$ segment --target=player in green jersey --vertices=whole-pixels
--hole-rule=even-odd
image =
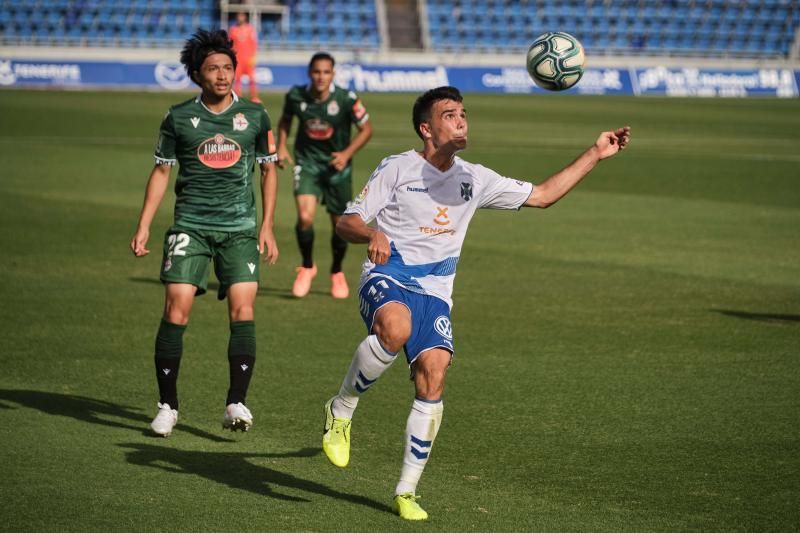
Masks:
[[[297,277],[293,286],[294,297],[303,297],[309,292],[312,280],[318,271],[312,257],[314,235],[313,222],[317,205],[320,201],[325,204],[334,228],[352,197],[352,156],[370,140],[372,130],[368,113],[355,93],[334,85],[334,59],[329,53],[320,52],[312,55],[308,70],[310,84],[294,86],[286,95],[282,116],[278,124],[278,167],[283,168],[286,161],[294,164],[294,189],[297,211],[296,235],[302,258],[302,266],[297,269]],[[331,293],[334,298],[348,298],[349,289],[341,267],[348,243],[333,231],[331,241],[333,259],[331,269]],[[294,147],[295,161],[289,154],[286,144],[291,128],[292,120],[296,115],[299,125]],[[351,138],[351,131],[354,124],[359,132]]]
[[[220,285],[218,295],[220,299],[228,298],[230,333],[228,352],[230,380],[222,428],[247,431],[253,422],[253,416],[244,404],[256,356],[253,306],[258,288],[260,254],[272,265],[277,260],[278,251],[273,233],[273,222],[277,189],[277,175],[273,162],[278,158],[267,111],[260,105],[240,99],[232,90],[237,60],[226,32],[199,30],[185,43],[180,59],[191,78],[201,89],[200,95],[170,108],[162,122],[155,154],[155,165],[150,174],[138,226],[130,244],[135,257],[146,256],[151,223],[168,186],[172,166],[177,162],[179,170],[175,186],[176,199],[173,225],[166,231],[160,279],[165,284],[165,306],[155,344],[155,366],[160,397],[158,413],[151,425],[155,433],[168,437],[178,420],[177,380],[182,353],[182,337],[188,323],[194,297],[206,293],[209,264],[211,260]],[[263,215],[261,224],[257,227],[252,175],[255,162],[260,168]]]

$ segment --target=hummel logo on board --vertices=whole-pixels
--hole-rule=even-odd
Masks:
[[[253,274],[255,269],[256,265],[253,263],[248,262],[247,265],[249,269],[251,274]]]
[[[200,119],[199,117],[193,117],[190,119],[194,128],[198,128],[197,127],[199,123]]]

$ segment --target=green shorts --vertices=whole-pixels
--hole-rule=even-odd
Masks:
[[[187,283],[198,287],[196,295],[202,295],[207,291],[209,262],[213,260],[215,274],[220,284],[218,294],[220,300],[224,299],[230,286],[242,282],[259,282],[259,253],[255,229],[232,232],[190,229],[172,225],[165,234],[163,256],[160,278],[163,283]]]
[[[314,195],[325,206],[328,213],[335,215],[342,215],[352,199],[352,166],[350,165],[338,173],[333,167],[326,164],[308,160],[298,160],[294,170],[294,196],[307,194]]]

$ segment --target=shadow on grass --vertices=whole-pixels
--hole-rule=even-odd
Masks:
[[[739,311],[715,309],[712,309],[712,311],[728,316],[756,321],[776,323],[800,323],[800,315],[792,314],[762,313],[758,313]]]
[[[293,300],[299,300],[292,293],[291,288],[280,288],[260,286],[258,290],[258,294],[269,294],[276,295],[284,299]],[[162,282],[157,278],[131,277],[129,280],[136,283],[147,283],[151,284],[162,285]],[[219,283],[210,279],[208,283],[207,290],[209,294],[216,294],[219,288]],[[330,297],[330,292],[322,289],[314,289],[309,291],[310,295],[318,295]]]
[[[0,409],[14,409],[1,402],[11,402],[29,408],[35,409],[48,414],[72,418],[82,422],[107,426],[117,428],[133,430],[146,435],[153,435],[149,430],[150,417],[137,411],[134,407],[121,405],[101,400],[81,396],[30,390],[0,389]],[[187,425],[179,423],[176,428],[199,437],[216,442],[235,442],[234,440],[221,437]],[[125,419],[128,423],[109,419],[109,417]]]
[[[320,495],[391,513],[392,509],[387,505],[364,496],[337,491],[319,483],[304,479],[270,468],[252,463],[251,459],[271,458],[313,457],[322,451],[318,448],[305,448],[295,452],[281,453],[236,453],[181,450],[173,448],[136,443],[118,445],[128,450],[126,454],[128,462],[135,465],[151,467],[178,474],[188,474],[197,475],[232,488],[287,501],[309,503],[308,499],[281,493],[280,487],[296,489],[307,493]]]

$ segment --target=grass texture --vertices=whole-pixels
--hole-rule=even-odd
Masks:
[[[630,124],[634,134],[629,150],[597,167],[570,195],[549,210],[480,211],[471,225],[456,281],[453,313],[456,357],[448,376],[443,425],[418,491],[431,517],[427,524],[404,524],[389,508],[401,461],[403,430],[414,392],[402,359],[364,396],[354,421],[351,465],[342,471],[328,464],[321,451],[322,403],[337,391],[355,347],[365,334],[354,298],[337,302],[328,296],[329,222],[321,210],[316,219],[316,257],[321,271],[307,299],[294,300],[289,292],[299,258],[295,243],[291,172],[283,170],[275,230],[282,255],[277,266],[264,269],[256,311],[259,354],[248,402],[256,418],[249,434],[222,434],[220,423],[227,384],[227,312],[212,293],[197,299],[185,338],[179,426],[168,440],[147,433],[157,399],[151,352],[164,298],[158,278],[161,236],[171,220],[174,197],[168,194],[152,227],[151,256],[136,260],[129,252],[160,121],[168,106],[190,96],[157,93],[2,91],[0,210],[0,302],[0,486],[5,512],[0,531],[38,531],[786,531],[800,528],[800,100],[679,99],[506,95],[465,97],[472,132],[464,158],[520,179],[540,181],[569,162],[605,129]],[[355,189],[359,188],[383,156],[420,146],[411,126],[412,95],[363,95],[375,128],[374,138],[355,159]],[[365,247],[351,246],[344,268],[351,283],[356,283]],[[283,95],[267,94],[264,102],[276,123]]]

